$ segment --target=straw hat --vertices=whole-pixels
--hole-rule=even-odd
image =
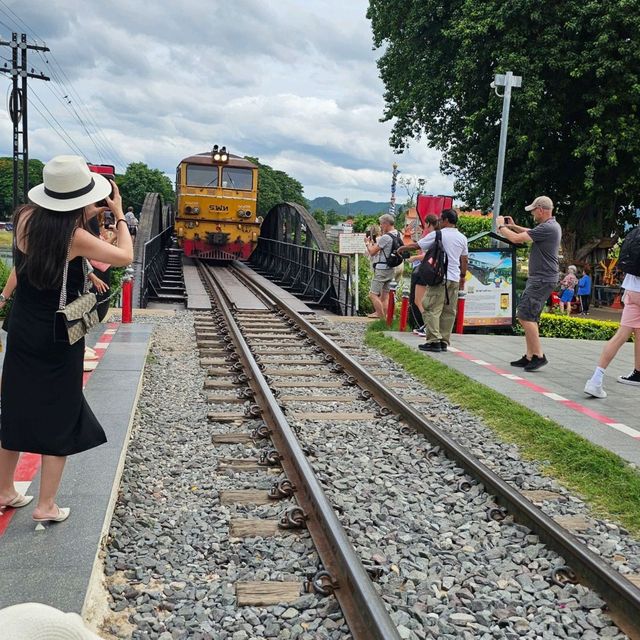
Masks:
[[[85,161],[79,156],[64,155],[55,157],[44,166],[43,173],[43,183],[32,188],[28,194],[29,200],[37,205],[50,210],[62,212],[71,211],[99,201],[103,199],[110,194],[112,188],[110,183],[101,175],[90,171]]]
[[[96,635],[85,627],[80,616],[74,613],[65,613],[47,605],[36,603],[24,603],[5,608],[0,610],[0,621],[1,637],[5,640],[101,640],[100,636]]]

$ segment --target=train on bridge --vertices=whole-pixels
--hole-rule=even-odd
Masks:
[[[196,257],[207,260],[248,260],[257,245],[262,220],[257,214],[258,168],[255,164],[239,156],[228,153],[225,147],[220,148],[216,144],[211,151],[184,158],[178,165],[176,176],[177,208],[175,220],[175,232],[185,256]]]

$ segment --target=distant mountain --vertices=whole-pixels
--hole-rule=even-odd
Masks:
[[[321,209],[325,211],[334,210],[340,215],[345,217],[359,215],[357,214],[371,215],[380,214],[388,212],[389,206],[389,202],[375,202],[366,200],[362,201],[350,202],[348,205],[342,204],[330,197],[319,197],[309,201],[309,210],[312,212],[317,209]]]

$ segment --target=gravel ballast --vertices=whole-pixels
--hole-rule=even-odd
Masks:
[[[234,586],[237,580],[303,580],[319,569],[319,561],[307,532],[267,538],[230,539],[228,527],[231,517],[277,518],[285,508],[283,503],[258,506],[220,505],[219,492],[224,489],[269,488],[278,475],[264,472],[236,474],[217,470],[217,458],[256,458],[265,444],[211,446],[211,434],[245,429],[206,421],[209,411],[241,411],[240,404],[206,405],[205,394],[231,395],[202,389],[207,370],[200,368],[193,328],[194,314],[185,312],[157,321],[153,342],[105,557],[105,571],[112,615],[105,625],[105,638],[305,638],[350,638],[336,600],[308,594],[287,606],[236,608]],[[489,495],[420,435],[400,435],[401,424],[393,417],[354,423],[295,421],[301,442],[312,450],[310,461],[360,557],[381,568],[382,574],[376,583],[402,638],[625,638],[603,612],[600,597],[580,585],[554,586],[548,577],[552,568],[565,563],[525,528],[510,521],[488,521],[486,512],[495,505]],[[590,516],[586,505],[518,455],[517,448],[499,441],[485,425],[398,370],[398,365],[367,348],[366,361],[393,372],[394,380],[406,381],[406,394],[425,396],[418,409],[518,489],[543,489],[561,494],[561,499],[545,502],[542,508],[550,515]],[[577,536],[622,573],[639,572],[640,545],[614,523],[593,519],[593,527]],[[287,412],[372,412],[376,405],[370,400],[286,403]],[[333,379],[327,365],[326,376],[288,378],[283,395],[304,394],[335,396],[352,393],[354,389],[290,388],[291,382]],[[326,324],[338,328],[346,344],[362,345],[364,326],[352,323]],[[469,492],[459,489],[464,478],[472,484]],[[274,376],[274,388],[283,382]]]

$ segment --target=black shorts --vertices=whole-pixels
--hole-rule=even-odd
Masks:
[[[137,235],[137,227],[135,226],[129,226],[129,231],[131,236],[134,237]]]
[[[544,306],[555,287],[555,283],[545,282],[532,282],[529,280],[517,306],[516,315],[518,319],[538,323]]]

